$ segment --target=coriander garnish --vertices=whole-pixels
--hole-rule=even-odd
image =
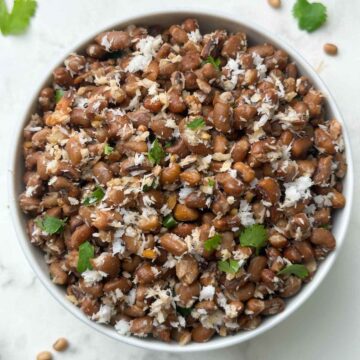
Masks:
[[[109,155],[113,152],[114,148],[110,146],[110,145],[106,143],[104,146],[104,153],[105,155]]]
[[[256,250],[256,254],[258,254],[261,248],[265,246],[266,245],[267,237],[267,232],[264,226],[259,224],[255,224],[245,228],[242,232],[239,237],[241,246],[248,246],[255,247]]]
[[[148,154],[148,158],[153,165],[155,164],[159,164],[164,157],[165,159],[166,154],[163,149],[161,144],[159,143],[158,139],[155,139],[155,140],[152,144]]]
[[[94,204],[97,203],[102,200],[105,195],[105,190],[98,185],[97,185],[92,193],[83,200],[82,204],[86,206],[89,206]]]
[[[201,117],[197,118],[196,118],[190,122],[186,125],[189,129],[194,130],[201,128],[205,126],[205,120]]]
[[[283,269],[278,272],[277,275],[294,275],[302,279],[306,278],[309,274],[309,272],[307,268],[304,265],[300,264],[290,264],[292,265],[288,265]]]
[[[94,246],[92,245],[87,241],[85,242],[79,246],[79,253],[77,267],[77,271],[81,273],[89,269],[91,270],[92,268],[90,261],[94,256],[95,250],[94,251]]]
[[[217,249],[221,242],[222,238],[220,234],[216,233],[215,235],[211,237],[207,240],[205,241],[204,246],[205,250],[208,251],[212,251]]]
[[[36,225],[42,230],[46,232],[47,234],[52,235],[61,232],[64,228],[67,219],[60,219],[52,216],[46,215],[42,218],[39,218],[35,220]]]
[[[221,271],[232,274],[236,274],[240,268],[239,262],[238,261],[233,259],[229,259],[229,260],[218,261],[218,269]]]
[[[218,58],[216,58],[216,59],[211,56],[208,56],[206,60],[204,61],[205,65],[207,63],[211,63],[209,64],[213,65],[216,70],[220,70],[221,60]]]
[[[309,32],[313,32],[325,23],[327,18],[326,7],[322,4],[317,2],[309,3],[308,0],[297,0],[293,8],[293,15],[298,21],[298,25],[300,29],[305,30]]]

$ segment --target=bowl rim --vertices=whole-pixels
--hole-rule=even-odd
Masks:
[[[353,161],[348,133],[344,120],[334,99],[324,82],[304,57],[281,36],[272,32],[253,21],[237,15],[233,15],[228,12],[201,6],[194,9],[188,6],[177,7],[174,9],[168,9],[144,11],[131,16],[122,18],[104,29],[99,29],[95,31],[64,51],[62,56],[43,73],[45,73],[36,90],[23,108],[21,119],[15,126],[9,157],[9,169],[7,179],[8,195],[11,216],[19,244],[29,264],[37,277],[52,296],[67,310],[77,318],[98,332],[118,341],[145,349],[179,353],[205,351],[213,350],[236,345],[254,338],[277,325],[296,311],[314,292],[320,285],[334,263],[344,242],[350,219],[353,198],[354,182]],[[20,210],[17,200],[18,193],[14,176],[18,163],[19,151],[21,151],[22,131],[28,119],[32,108],[43,85],[48,81],[53,69],[63,61],[65,56],[82,48],[98,34],[104,31],[123,27],[130,23],[139,24],[144,20],[153,16],[170,16],[185,17],[207,17],[220,19],[224,21],[236,23],[240,26],[250,30],[287,52],[295,62],[305,68],[314,85],[326,96],[328,105],[332,110],[334,117],[339,120],[342,125],[346,152],[345,151],[348,168],[344,190],[346,194],[346,206],[342,210],[342,222],[338,225],[340,229],[337,239],[337,247],[322,263],[311,282],[306,285],[287,305],[284,311],[269,318],[257,328],[248,332],[240,332],[236,334],[210,341],[206,343],[193,343],[183,346],[173,343],[164,343],[157,340],[146,340],[132,336],[119,335],[114,329],[90,320],[64,296],[59,296],[59,287],[53,284],[46,273],[42,270],[39,263],[32,254],[30,249],[31,245],[21,221],[24,216]]]

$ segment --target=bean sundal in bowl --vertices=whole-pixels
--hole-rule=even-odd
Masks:
[[[337,241],[332,231],[337,210],[347,206],[342,183],[348,169],[342,123],[327,108],[325,96],[286,51],[267,41],[254,42],[243,28],[231,30],[220,26],[207,31],[202,28],[202,15],[179,17],[175,24],[157,25],[148,19],[149,26],[127,25],[98,35],[80,51],[70,55],[53,72],[51,79],[40,91],[37,103],[23,130],[24,187],[18,199],[20,209],[26,216],[27,241],[42,251],[52,283],[64,288],[66,300],[80,308],[86,318],[130,343],[128,335],[142,338],[131,343],[149,347],[146,338],[192,347],[194,342],[215,342],[257,331],[273,317],[280,317],[292,303],[316,278],[320,264],[336,249]]]

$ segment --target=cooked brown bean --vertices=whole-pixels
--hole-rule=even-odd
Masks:
[[[68,280],[68,276],[67,272],[63,269],[63,264],[60,262],[54,262],[50,264],[49,269],[50,275],[52,282],[59,285],[63,285],[67,284]]]
[[[229,104],[221,103],[220,102],[215,104],[213,114],[213,120],[216,131],[217,130],[222,133],[228,133],[231,129],[230,114],[231,108]]]
[[[176,163],[172,163],[169,167],[165,168],[162,170],[160,180],[162,184],[172,184],[176,182],[179,178],[181,171],[180,165]]]
[[[244,137],[238,141],[234,146],[231,153],[232,157],[235,162],[244,161],[248,154],[249,148],[250,150],[250,145],[248,139]]]
[[[201,180],[201,175],[197,170],[193,169],[189,169],[180,173],[180,180],[190,186],[195,186],[200,184]]]
[[[257,185],[257,188],[264,199],[266,201],[272,203],[270,204],[275,204],[279,201],[281,192],[280,193],[280,188],[278,183],[275,179],[268,177],[260,180]]]
[[[315,138],[314,142],[319,151],[323,153],[333,155],[335,152],[335,147],[330,136],[327,132],[320,128],[315,129]]]
[[[228,173],[220,173],[215,176],[216,181],[222,186],[224,190],[227,194],[232,196],[239,197],[242,193],[244,189],[243,183],[239,180],[234,178]]]
[[[149,316],[143,316],[145,317],[140,317],[132,320],[130,324],[130,332],[140,336],[143,336],[152,332],[153,323],[153,319]]]
[[[250,276],[249,279],[254,282],[258,282],[260,280],[261,274],[261,273],[266,266],[267,264],[267,258],[264,256],[257,256],[253,258],[252,258],[249,264],[247,271]]]
[[[177,283],[175,286],[175,291],[176,293],[179,297],[179,305],[183,307],[191,307],[194,302],[195,302],[195,298],[199,296],[200,292],[200,286],[199,282],[196,281],[189,285],[181,283]]]
[[[138,267],[135,273],[135,274],[140,285],[143,285],[152,283],[156,278],[157,272],[153,270],[153,267],[148,263],[144,263]]]
[[[174,210],[174,216],[176,220],[181,221],[193,221],[197,220],[199,216],[199,212],[197,210],[190,208],[183,204],[177,204]]]
[[[106,185],[106,183],[112,179],[113,175],[107,164],[101,161],[100,161],[94,165],[93,169],[93,173],[96,178],[101,184]]]
[[[301,287],[302,283],[301,279],[295,276],[289,276],[285,281],[285,282],[280,292],[281,297],[286,298],[294,296],[297,292],[298,293]]]
[[[279,313],[282,312],[285,307],[285,302],[280,298],[271,298],[273,299],[265,300],[265,308],[262,313],[262,315],[274,315]]]
[[[313,244],[321,246],[329,250],[330,250],[334,249],[336,245],[336,241],[332,233],[328,230],[324,228],[314,228],[311,235],[310,240]]]
[[[180,281],[188,285],[192,284],[195,281],[199,274],[199,270],[198,263],[196,259],[190,255],[186,255],[183,257],[177,262],[176,267],[176,274]]]
[[[92,228],[85,224],[84,224],[74,229],[76,230],[72,233],[70,238],[66,246],[70,249],[78,249],[79,246],[86,241],[92,236],[93,230]]]
[[[160,241],[161,246],[167,251],[174,255],[179,256],[183,254],[183,253],[187,251],[187,244],[176,235],[174,234],[168,233],[161,236]]]
[[[101,34],[95,38],[95,40],[97,44],[102,46],[107,51],[117,51],[122,50],[130,46],[130,39],[129,34],[123,31],[110,31]]]
[[[110,254],[112,253],[103,252],[101,255],[97,257],[90,260],[90,262],[95,270],[101,271],[109,275],[110,278],[117,276],[120,270],[120,259],[115,255]]]
[[[201,209],[205,207],[206,205],[206,198],[205,194],[197,191],[189,194],[185,199],[185,204],[188,208],[197,209]]]
[[[193,328],[191,335],[193,341],[198,342],[200,343],[209,341],[214,334],[215,334],[215,330],[210,328],[206,328],[201,325],[196,326],[198,327]]]

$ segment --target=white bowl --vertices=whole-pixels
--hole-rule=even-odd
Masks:
[[[353,166],[349,140],[342,117],[333,98],[325,85],[317,74],[298,52],[268,31],[253,23],[236,15],[223,14],[217,10],[196,12],[197,11],[152,12],[115,24],[107,29],[122,28],[130,24],[149,25],[153,24],[168,25],[179,22],[188,17],[196,17],[199,22],[202,32],[222,28],[235,32],[241,30],[246,32],[250,43],[259,43],[268,42],[286,51],[297,65],[301,74],[309,77],[315,87],[321,91],[327,99],[326,106],[328,117],[338,119],[343,126],[348,170],[343,186],[343,192],[347,200],[345,208],[336,212],[333,231],[337,241],[337,248],[323,261],[311,282],[305,285],[297,295],[287,301],[286,308],[282,313],[266,318],[256,330],[240,332],[234,335],[225,337],[217,337],[206,343],[191,343],[185,346],[180,346],[175,343],[167,344],[154,339],[149,339],[121,336],[111,327],[98,324],[90,320],[76,307],[65,298],[64,288],[54,285],[50,280],[47,266],[40,250],[31,245],[25,230],[25,217],[19,207],[17,198],[24,188],[22,181],[23,170],[22,145],[22,130],[35,108],[39,91],[50,81],[50,74],[55,66],[49,70],[27,106],[23,117],[19,121],[11,150],[10,171],[8,179],[11,214],[19,242],[27,259],[40,281],[62,306],[93,329],[118,341],[148,349],[173,352],[187,352],[211,350],[238,344],[253,338],[277,325],[291,314],[303,304],[320,284],[332,266],[344,241],[350,216],[353,194]],[[63,55],[83,50],[86,44],[104,29],[98,29],[92,36],[88,37],[77,46]]]

